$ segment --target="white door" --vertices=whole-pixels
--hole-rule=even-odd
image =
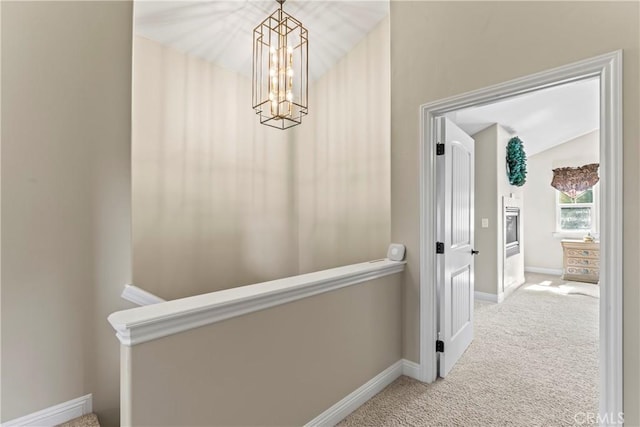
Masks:
[[[474,140],[449,120],[443,117],[438,119],[438,128],[439,142],[444,144],[444,154],[437,156],[438,198],[437,230],[438,242],[443,243],[444,254],[437,254],[439,313],[438,343],[445,348],[439,348],[439,376],[445,377],[473,340],[474,265],[474,215]]]

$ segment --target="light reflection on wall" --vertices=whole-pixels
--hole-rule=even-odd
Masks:
[[[308,272],[338,265],[364,261],[384,257],[390,236],[390,119],[389,56],[389,24],[386,18],[345,57],[311,87],[310,100],[313,106],[313,112],[303,126],[297,127],[298,188],[300,221],[299,236],[299,259],[301,272]]]
[[[133,195],[134,283],[168,300],[268,280],[315,270],[383,257],[389,240],[390,185],[389,154],[389,31],[387,18],[326,74],[310,86],[312,107],[308,120],[292,131],[281,131],[259,125],[250,105],[250,81],[241,75],[143,38],[136,38],[134,56]]]

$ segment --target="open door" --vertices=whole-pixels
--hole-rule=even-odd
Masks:
[[[473,340],[474,279],[474,240],[474,140],[447,118],[441,117],[437,121],[439,140],[437,161],[438,193],[437,236],[437,265],[439,313],[438,338],[437,349],[439,353],[439,376],[445,377]]]

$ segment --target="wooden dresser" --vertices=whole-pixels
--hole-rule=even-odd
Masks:
[[[563,254],[563,274],[562,279],[567,280],[579,281],[593,283],[599,283],[599,270],[600,266],[599,253],[599,242],[585,242],[581,240],[562,240]]]

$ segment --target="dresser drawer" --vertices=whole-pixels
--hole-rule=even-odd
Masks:
[[[599,271],[600,267],[599,254],[599,244],[596,242],[587,242],[572,240],[563,240],[562,245],[564,253],[563,265],[564,269],[562,278],[565,280],[573,280],[594,283],[598,283],[599,279]]]
[[[599,258],[581,258],[567,257],[567,266],[580,267],[594,267],[599,268]]]
[[[565,270],[566,275],[581,276],[592,276],[597,278],[599,275],[599,268],[589,267],[568,266]]]
[[[566,248],[566,256],[569,258],[599,258],[599,250],[595,249],[584,249]]]

